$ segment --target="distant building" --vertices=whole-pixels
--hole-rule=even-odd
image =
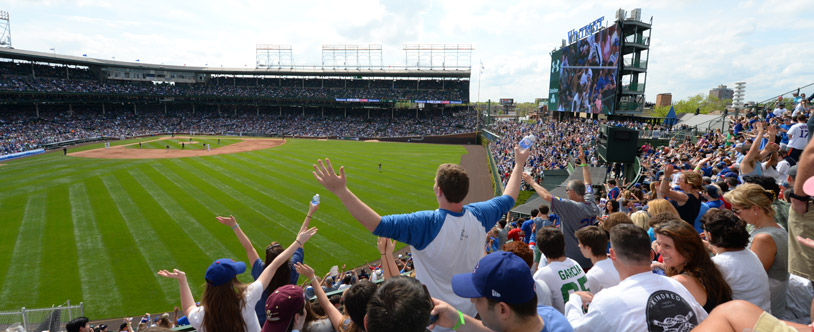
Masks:
[[[662,93],[657,95],[656,100],[656,107],[667,106],[671,105],[672,97],[671,93]]]
[[[718,87],[710,90],[709,95],[709,96],[713,96],[721,100],[729,99],[733,99],[734,95],[734,90],[727,88],[726,85],[719,85]]]

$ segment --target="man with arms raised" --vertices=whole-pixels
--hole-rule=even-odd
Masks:
[[[565,314],[575,331],[672,331],[683,332],[690,331],[708,316],[706,312],[683,285],[674,279],[652,273],[651,264],[653,256],[650,245],[650,238],[645,230],[632,224],[619,224],[610,229],[611,242],[610,257],[622,281],[616,286],[610,287],[593,296],[588,292],[574,292],[567,303]],[[583,306],[589,304],[587,314],[583,310]]]
[[[410,245],[417,279],[426,286],[432,296],[444,300],[469,315],[475,316],[475,306],[468,300],[455,295],[450,285],[452,276],[459,273],[471,272],[484,253],[483,249],[487,232],[513,207],[519,191],[521,174],[529,155],[529,151],[515,147],[515,164],[503,195],[484,202],[475,203],[464,206],[462,202],[468,193],[469,179],[465,170],[457,164],[441,164],[437,171],[433,188],[438,204],[438,210],[416,212],[408,214],[381,216],[352,193],[348,188],[343,166],[337,176],[328,159],[318,161],[319,166],[314,165],[314,176],[327,189],[337,196],[355,219],[375,235],[395,239]]]
[[[584,181],[572,180],[567,185],[567,198],[554,197],[544,188],[533,180],[531,175],[524,173],[523,178],[525,182],[531,184],[539,196],[550,203],[552,213],[559,215],[565,239],[565,255],[579,263],[583,270],[589,269],[592,265],[590,259],[586,258],[581,254],[575,234],[576,230],[594,224],[600,211],[593,198],[590,174],[582,147],[579,147],[579,155]]]

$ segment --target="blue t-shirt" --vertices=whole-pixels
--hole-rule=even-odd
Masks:
[[[560,227],[560,220],[557,214],[549,214],[548,218],[549,224],[544,224],[544,226],[551,226]]]
[[[723,204],[723,202],[719,199],[715,199],[717,200],[714,200],[702,203],[705,205],[709,208],[720,208]]]
[[[537,311],[539,316],[543,319],[545,325],[541,332],[572,332],[574,331],[571,325],[561,312],[550,306],[541,305],[537,307]]]
[[[788,144],[789,138],[786,132],[781,132],[781,143],[784,144]],[[791,125],[781,124],[779,127],[787,131],[791,128]]]
[[[530,240],[533,232],[532,231],[532,224],[533,226],[535,220],[531,219],[526,221],[522,224],[521,229],[524,233],[525,234],[524,239],[524,243],[529,243]]]
[[[299,276],[294,267],[296,262],[302,263],[304,260],[304,253],[303,248],[300,247],[295,251],[290,260],[291,278],[289,284],[297,285],[297,281]],[[255,305],[255,310],[261,327],[264,324],[266,319],[265,306],[266,301],[270,293],[264,290],[262,297]],[[253,279],[256,281],[265,269],[265,264],[262,258],[259,258],[253,263],[251,272]]]
[[[620,194],[620,190],[619,187],[615,187],[610,190],[609,191],[607,197],[608,195],[608,199],[612,200],[618,198]]]

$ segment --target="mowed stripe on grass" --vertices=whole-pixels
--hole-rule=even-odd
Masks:
[[[319,158],[330,157],[336,167],[345,165],[350,188],[381,215],[437,208],[431,187],[435,170],[441,162],[458,162],[465,149],[459,146],[289,139],[286,144],[272,149],[227,155],[162,160],[110,160],[64,157],[61,151],[10,162],[0,169],[0,182],[11,185],[0,189],[0,207],[6,212],[0,226],[6,230],[0,247],[1,291],[0,310],[52,306],[70,299],[72,303],[85,302],[86,314],[97,318],[137,315],[141,313],[169,310],[178,303],[178,286],[175,280],[156,277],[156,270],[177,268],[186,271],[195,299],[200,299],[204,271],[214,258],[229,257],[245,262],[246,256],[233,231],[215,220],[216,215],[235,215],[262,258],[264,247],[274,240],[286,246],[292,242],[305,216],[309,200],[316,193],[321,194],[322,204],[310,224],[321,230],[306,246],[306,262],[322,274],[334,265],[356,266],[379,258],[374,237],[350,216],[337,198],[328,192],[313,178],[311,165]],[[207,141],[215,147],[217,137],[194,137],[197,142]],[[246,273],[239,278],[248,282],[252,278]],[[383,163],[383,172],[378,171],[378,162]]]

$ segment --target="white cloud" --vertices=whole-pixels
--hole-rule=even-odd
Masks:
[[[483,61],[487,69],[481,80],[481,100],[509,97],[521,101],[547,96],[550,53],[569,32],[601,16],[608,22],[613,20],[616,9],[642,8],[644,20],[654,17],[647,87],[648,100],[653,100],[658,92],[673,92],[674,100],[705,92],[719,84],[747,80],[747,100],[756,100],[769,97],[807,83],[814,72],[807,60],[814,58],[814,45],[805,34],[814,24],[806,15],[811,0],[753,0],[731,3],[696,1],[647,2],[628,0],[612,3],[596,0],[576,2],[565,0],[544,1],[524,0],[505,2],[491,0],[397,1],[393,0],[319,1],[164,1],[114,2],[98,0],[8,0],[2,9],[11,13],[13,43],[16,48],[43,51],[55,47],[58,53],[77,55],[85,53],[93,57],[158,63],[239,67],[254,65],[255,44],[291,44],[297,65],[320,65],[322,44],[383,44],[384,65],[403,65],[405,61],[402,45],[410,43],[448,43],[473,44],[471,99],[477,99],[479,61]]]

